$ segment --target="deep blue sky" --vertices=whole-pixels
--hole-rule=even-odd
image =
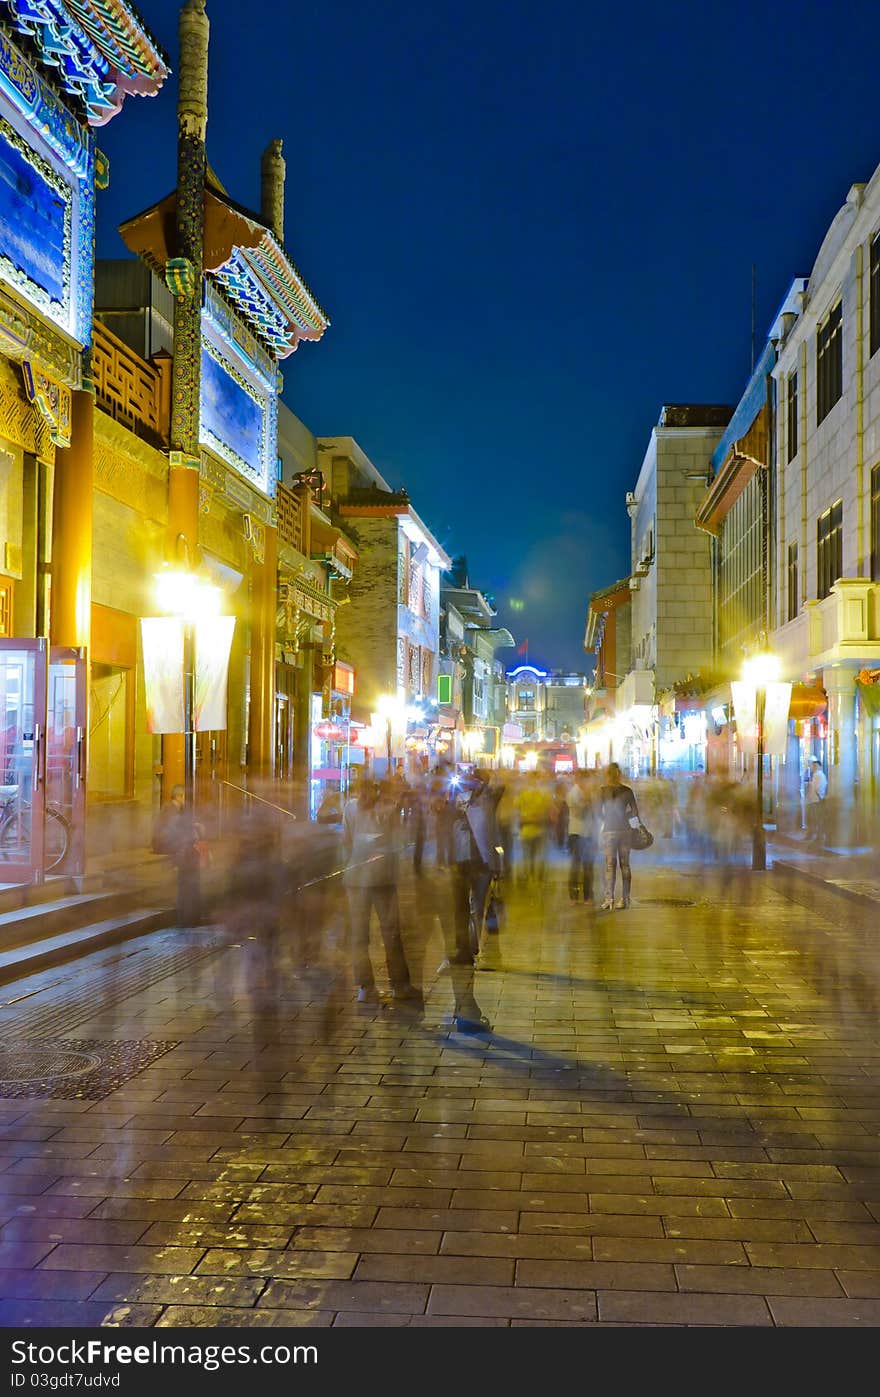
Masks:
[[[352,434],[393,485],[406,485],[417,510],[449,551],[468,555],[472,583],[495,593],[504,620],[537,660],[581,668],[586,596],[629,570],[625,499],[664,401],[736,402],[749,371],[751,266],[757,264],[757,326],[761,339],[793,276],[808,275],[826,228],[854,182],[868,180],[880,158],[874,6],[813,0],[770,8],[752,1],[594,7],[579,0],[438,0],[428,8],[397,0],[322,0],[283,6],[264,0],[207,0],[211,23],[209,159],[235,199],[259,207],[259,154],[271,137],[283,136],[288,167],[286,243],[332,323],[322,342],[300,348],[285,367],[287,403],[317,434]],[[98,140],[111,159],[111,187],[99,204],[99,254],[123,255],[115,225],[169,190],[175,181],[175,76],[157,100],[131,99]],[[141,13],[177,64],[177,5],[170,0],[140,0]]]

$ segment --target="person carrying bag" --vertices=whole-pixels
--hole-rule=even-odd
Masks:
[[[598,807],[600,819],[600,841],[604,857],[605,875],[603,910],[612,910],[615,906],[615,884],[618,864],[621,872],[621,896],[616,903],[617,909],[627,909],[630,904],[631,881],[630,851],[633,846],[633,834],[644,829],[641,823],[635,796],[631,788],[622,783],[619,764],[611,762],[606,771],[606,782],[599,790]]]

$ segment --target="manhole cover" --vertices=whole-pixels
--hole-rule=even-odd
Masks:
[[[79,1076],[100,1066],[101,1060],[99,1054],[79,1052],[40,1043],[20,1045],[0,1043],[0,1083],[15,1084],[40,1083],[50,1078],[57,1079]]]
[[[692,900],[673,897],[639,897],[637,900],[639,904],[644,904],[674,907],[692,907],[698,905]]]
[[[178,1044],[171,1041],[127,1040],[106,1042],[95,1040],[72,1040],[56,1038],[0,1038],[0,1098],[76,1098],[99,1101]]]

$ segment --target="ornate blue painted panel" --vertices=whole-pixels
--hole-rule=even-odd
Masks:
[[[67,329],[70,322],[71,189],[50,166],[32,151],[5,120],[0,119],[0,271],[5,279],[52,319]]]
[[[211,343],[203,341],[201,365],[201,440],[264,489],[266,420],[266,404],[251,385],[222,358]]]

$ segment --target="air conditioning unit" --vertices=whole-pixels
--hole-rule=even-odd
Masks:
[[[640,586],[640,580],[638,576],[634,575],[629,578],[629,586],[631,591],[639,590]]]
[[[637,505],[637,498],[634,492],[628,491],[626,494],[626,503],[627,507]]]

